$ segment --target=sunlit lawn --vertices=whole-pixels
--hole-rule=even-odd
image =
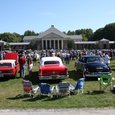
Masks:
[[[37,97],[34,99],[29,98],[31,97],[16,98],[16,95],[21,94],[23,93],[22,80],[23,79],[18,77],[14,79],[0,79],[0,108],[72,108],[91,107],[111,107],[115,106],[115,94],[111,92],[109,88],[106,89],[105,92],[100,92],[99,89],[99,84],[97,79],[86,79],[85,84],[84,93],[78,95],[78,94],[70,96],[70,97],[68,96],[60,98],[53,98],[43,97],[39,98]],[[73,61],[71,61],[69,65],[67,65],[69,69],[69,73],[70,77],[64,81],[67,81],[71,83],[75,83],[78,79],[81,76],[74,72],[74,66],[75,60]],[[32,77],[29,78],[28,75],[28,71],[27,74],[27,78],[31,80],[33,84],[33,87],[36,87],[39,82],[40,82],[37,76],[38,67],[39,63],[34,64],[33,73]],[[58,84],[59,81],[48,81],[48,83],[50,83],[52,85]],[[111,65],[113,69],[115,66],[115,61],[111,61]],[[113,77],[115,77],[115,73],[113,70]],[[113,82],[113,86],[115,83],[115,82]]]

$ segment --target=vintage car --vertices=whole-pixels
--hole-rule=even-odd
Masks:
[[[15,77],[20,70],[19,59],[18,53],[16,52],[7,52],[7,54],[6,52],[3,60],[0,60],[0,77],[6,77],[4,76],[13,77],[11,78]]]
[[[62,62],[61,58],[57,57],[42,57],[40,61],[39,74],[39,79],[42,80],[53,80],[60,79],[64,79],[69,77],[68,70],[68,69]]]
[[[17,70],[16,63],[15,65],[15,60],[0,60],[0,77],[12,77],[12,78],[16,76],[18,71]]]
[[[84,55],[80,58],[82,59],[79,59],[77,63],[75,63],[75,67],[77,71],[77,72],[81,72],[84,77],[98,77],[102,74],[111,74],[111,70],[110,66],[106,65],[104,62],[103,58],[99,57],[101,56],[88,55]]]

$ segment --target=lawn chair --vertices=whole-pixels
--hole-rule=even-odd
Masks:
[[[52,98],[54,93],[53,90],[54,92],[54,86],[51,87],[51,85],[47,83],[39,83],[38,85],[40,89],[39,96],[41,97],[43,95],[47,96]]]
[[[84,92],[84,84],[85,78],[80,78],[76,83],[75,85],[70,85],[70,90],[71,94],[75,94],[75,93],[79,94]]]
[[[38,86],[34,89],[33,89],[31,81],[27,80],[23,80],[22,84],[23,82],[23,87],[24,95],[28,95],[32,97],[34,97],[34,94],[37,93],[37,92],[39,88]]]
[[[64,96],[68,95],[69,97],[70,93],[70,90],[69,89],[70,83],[66,82],[61,82],[55,87],[56,89],[56,93],[57,97],[60,96]]]
[[[100,87],[100,90],[104,90],[108,87],[110,87],[110,91],[112,88],[112,83],[113,77],[112,79],[112,74],[102,74],[98,79]]]

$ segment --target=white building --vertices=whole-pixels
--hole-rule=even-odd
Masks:
[[[74,42],[81,41],[83,40],[81,39],[83,39],[81,35],[67,35],[55,28],[53,24],[49,29],[44,32],[41,33],[37,36],[24,36],[23,41],[26,42],[31,42],[31,40],[36,40],[36,41],[38,45],[37,44],[37,49],[53,49],[51,48],[56,49],[67,49],[67,46],[68,40],[74,40]]]

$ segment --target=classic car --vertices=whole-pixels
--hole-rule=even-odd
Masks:
[[[14,77],[15,77],[20,70],[19,59],[18,53],[16,52],[7,52],[7,54],[6,52],[3,60],[0,60],[0,74],[1,72],[0,76],[3,77],[7,76]]]
[[[0,60],[0,77],[13,77],[11,78],[15,77],[18,71],[17,70],[16,64],[14,63],[16,63],[15,60]]]
[[[39,74],[39,79],[42,80],[53,80],[60,79],[64,79],[69,77],[68,70],[68,69],[62,62],[61,58],[57,57],[42,57],[40,61]]]
[[[89,55],[84,55],[80,58],[82,59],[79,59],[77,63],[75,63],[75,67],[78,72],[81,72],[84,77],[98,77],[102,74],[111,74],[111,70],[110,66],[106,65],[104,62],[103,58],[99,57],[101,56]]]

